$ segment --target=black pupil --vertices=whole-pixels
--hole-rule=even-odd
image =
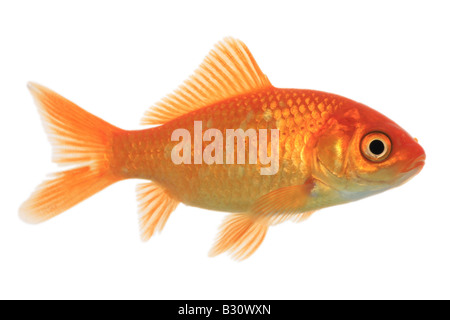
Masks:
[[[377,140],[377,139],[371,142],[369,146],[370,151],[375,155],[380,155],[384,152],[385,148],[384,144],[381,140]]]

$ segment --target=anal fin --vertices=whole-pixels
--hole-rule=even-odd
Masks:
[[[148,183],[140,184],[136,187],[137,192],[137,197],[139,208],[139,219],[141,234],[141,239],[145,241],[149,240],[155,231],[162,231],[170,215],[175,209],[180,202],[172,197],[166,189],[152,182]]]

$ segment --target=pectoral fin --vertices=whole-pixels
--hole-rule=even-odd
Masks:
[[[310,212],[305,212],[297,214],[293,215],[295,216],[290,217],[290,220],[296,223],[304,222],[305,221],[311,217],[311,215],[315,213],[317,211],[308,211]]]
[[[304,183],[306,184],[290,186],[274,190],[258,199],[250,211],[260,219],[268,220],[271,225],[279,223],[289,219],[296,218],[300,214],[308,199],[315,184],[313,180],[309,179]],[[301,215],[307,215],[306,213]]]
[[[314,186],[313,180],[308,180],[305,184],[301,185],[291,186],[275,190],[261,197],[252,208],[250,212],[230,215],[226,218],[221,227],[216,243],[210,252],[210,256],[214,256],[228,251],[237,260],[242,260],[247,258],[256,251],[262,242],[267,232],[269,226],[291,219],[298,222],[306,220],[315,211],[303,212],[300,211],[305,204]]]

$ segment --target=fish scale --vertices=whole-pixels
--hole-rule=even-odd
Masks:
[[[127,156],[126,161],[117,165],[123,167],[123,171],[128,173],[126,178],[138,178],[152,180],[171,190],[173,195],[184,203],[214,210],[234,212],[245,212],[261,196],[276,189],[297,184],[302,184],[310,174],[307,161],[302,154],[302,150],[314,133],[318,132],[330,116],[347,99],[331,94],[310,90],[272,88],[272,89],[243,95],[194,111],[161,126],[130,133],[119,142],[120,148]],[[253,164],[226,164],[224,152],[223,164],[211,165],[175,165],[170,159],[170,151],[180,142],[171,140],[172,131],[181,128],[187,129],[194,138],[193,121],[202,121],[202,136],[208,128],[208,123],[213,123],[215,128],[221,131],[222,135],[226,137],[226,129],[278,129],[280,137],[279,155],[281,160],[278,174],[271,176],[260,175],[261,163]],[[203,141],[202,152],[210,142]],[[192,149],[191,158],[193,163],[194,153]],[[245,153],[248,160],[248,145]],[[187,191],[185,185],[190,185]],[[320,107],[324,110],[320,113]],[[268,109],[272,114],[268,115]],[[237,147],[235,139],[235,151]]]

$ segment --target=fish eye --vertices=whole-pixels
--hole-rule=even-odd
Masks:
[[[385,160],[389,155],[391,151],[391,141],[389,137],[385,134],[381,132],[370,132],[364,136],[361,142],[361,152],[366,159],[373,162],[380,162]]]

